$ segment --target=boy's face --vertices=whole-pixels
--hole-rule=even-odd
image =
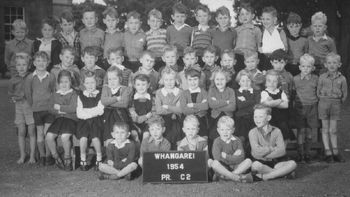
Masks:
[[[255,16],[254,14],[249,11],[245,9],[241,9],[240,14],[239,12],[239,16],[238,18],[240,23],[244,24],[251,23],[253,19]]]
[[[149,25],[151,30],[158,30],[162,24],[162,19],[156,18],[155,16],[151,15],[148,20],[148,25]]]
[[[82,57],[82,59],[81,57],[82,61],[87,68],[92,69],[94,67],[97,60],[97,59],[98,58],[93,55],[87,54],[89,53],[85,53]]]
[[[308,63],[304,62],[300,62],[299,68],[301,72],[301,74],[305,76],[306,75],[310,74],[312,71],[314,67],[314,66]]]
[[[214,65],[216,60],[217,60],[217,56],[215,54],[208,51],[206,51],[203,55],[203,57],[202,58],[204,63],[209,66],[213,66]]]
[[[185,67],[187,68],[191,66],[192,66],[197,63],[197,57],[195,52],[193,53],[188,53],[184,55],[183,60]]]
[[[250,71],[256,69],[259,62],[259,59],[257,57],[253,56],[247,58],[246,57],[244,62],[246,66],[246,68]]]
[[[15,28],[12,30],[12,33],[15,38],[15,39],[19,40],[23,40],[25,38],[27,31],[25,29],[21,28],[17,28],[19,27]]]
[[[221,90],[225,89],[227,81],[227,80],[224,74],[222,73],[218,73],[215,75],[214,82],[214,83],[217,88],[217,89]]]
[[[149,87],[149,83],[146,81],[136,80],[134,85],[136,92],[142,94],[146,93]]]
[[[59,85],[59,89],[63,91],[66,91],[70,89],[70,81],[68,77],[67,76],[63,76],[60,78]]]
[[[107,29],[112,30],[116,29],[116,26],[118,22],[118,19],[114,17],[112,17],[108,15],[105,15],[107,16],[103,19],[103,23],[106,25]]]
[[[122,65],[123,61],[124,61],[124,57],[117,53],[110,53],[110,54],[107,60],[109,64],[114,66],[117,65]]]
[[[262,20],[263,26],[267,29],[275,26],[276,22],[277,22],[277,18],[275,17],[270,13],[263,13],[262,16]]]
[[[299,35],[300,30],[302,25],[301,24],[291,23],[289,24],[287,24],[287,28],[290,34],[294,37],[298,37]]]
[[[186,18],[186,14],[177,12],[176,12],[172,15],[171,16],[174,21],[174,24],[178,26],[183,25],[185,22]]]
[[[18,59],[16,62],[16,71],[20,74],[18,75],[22,76],[27,72],[28,64],[26,60],[22,59]]]
[[[132,17],[130,17],[127,21],[127,25],[130,32],[134,34],[139,30],[141,25],[141,21],[139,19]]]
[[[209,13],[206,12],[202,10],[198,10],[196,14],[196,19],[200,25],[208,25],[208,21],[210,20],[210,16]]]
[[[44,24],[41,30],[43,37],[44,38],[49,39],[53,37],[54,31],[53,27],[47,24]]]
[[[229,26],[230,20],[229,16],[227,15],[218,14],[218,17],[217,15],[216,20],[220,27],[225,27]]]
[[[64,53],[59,55],[59,57],[62,63],[62,65],[66,66],[70,66],[73,65],[74,59],[74,57],[70,51],[65,51]]]
[[[322,22],[324,21],[318,20],[315,21],[314,20],[311,26],[311,29],[315,37],[319,37],[324,35],[327,28],[327,26]]]
[[[168,51],[164,52],[164,53],[162,57],[162,60],[165,62],[166,66],[174,66],[176,64],[177,60],[177,53],[174,51]]]
[[[278,71],[282,71],[284,68],[286,64],[286,60],[282,60],[284,59],[280,60],[272,60],[270,61],[272,65],[274,70]]]
[[[188,139],[192,139],[197,135],[199,130],[198,126],[194,123],[190,122],[184,122],[183,127],[182,129]]]
[[[235,64],[236,62],[236,60],[234,58],[227,54],[223,54],[222,58],[220,64],[221,62],[221,66],[231,70]]]
[[[341,67],[341,62],[339,62],[337,58],[331,57],[327,57],[326,60],[325,64],[324,64],[328,71],[331,72],[336,72],[338,69],[339,68]]]
[[[162,136],[165,130],[165,127],[163,127],[159,124],[154,123],[154,124],[149,125],[149,131],[151,136],[156,140],[158,140],[162,138],[164,136]]]
[[[164,87],[170,89],[174,88],[175,86],[175,81],[176,83],[175,76],[172,74],[164,74],[163,77]]]
[[[37,57],[37,59],[36,57],[33,63],[36,68],[36,70],[41,71],[46,71],[46,69],[49,63],[47,59],[41,57]]]
[[[116,72],[107,72],[108,87],[109,86],[111,88],[116,88],[120,85],[120,81],[118,76],[117,76]]]
[[[82,21],[85,26],[85,27],[90,28],[95,27],[95,26],[97,22],[97,18],[95,12],[91,11],[92,12],[87,12],[83,13],[83,16]]]
[[[193,90],[199,87],[199,79],[196,75],[195,77],[187,76],[187,81],[189,88],[189,89]]]
[[[61,22],[60,26],[61,26],[63,32],[67,34],[73,32],[75,23],[72,21],[68,22],[66,19],[62,18],[61,17]]]
[[[234,128],[232,128],[224,124],[218,124],[217,126],[217,130],[219,134],[221,139],[224,141],[226,141],[230,139],[231,138],[234,131]]]
[[[257,127],[260,128],[261,128],[267,125],[269,122],[271,118],[271,115],[267,115],[266,110],[262,109],[257,109],[255,110],[254,111],[254,121]]]
[[[271,89],[274,90],[277,88],[278,84],[278,76],[272,75],[267,75],[266,78],[266,87]]]
[[[96,79],[93,77],[86,77],[84,80],[84,86],[87,91],[90,92],[94,91],[96,88]]]
[[[240,87],[243,88],[251,88],[251,81],[247,75],[243,75],[240,79],[239,82]]]
[[[153,59],[149,54],[145,54],[140,58],[140,62],[141,64],[143,69],[149,71],[153,69],[155,61],[154,57]]]
[[[119,144],[125,142],[128,138],[130,134],[130,132],[126,131],[124,128],[116,127],[117,126],[113,127],[113,132],[111,134],[112,136]]]

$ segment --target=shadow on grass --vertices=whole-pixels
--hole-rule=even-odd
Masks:
[[[321,162],[314,162],[310,164],[302,164],[298,163],[297,171],[297,175],[298,179],[300,178],[309,177],[313,174],[318,173],[329,168],[329,165],[325,163]]]

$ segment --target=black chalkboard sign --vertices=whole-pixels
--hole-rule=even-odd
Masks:
[[[207,153],[204,151],[191,151],[185,152],[173,151],[168,152],[145,152],[143,155],[143,183],[203,183],[208,182],[208,177],[207,173],[208,169],[207,164]]]

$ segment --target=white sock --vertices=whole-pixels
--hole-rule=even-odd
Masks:
[[[96,153],[96,159],[97,161],[101,161],[102,159],[102,153]]]
[[[86,161],[86,153],[81,153],[80,159],[82,160],[80,161]]]

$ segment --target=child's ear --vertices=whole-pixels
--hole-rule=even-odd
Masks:
[[[59,57],[62,62],[62,54],[59,54]]]
[[[267,115],[267,121],[269,122],[271,120],[272,116],[271,115]]]
[[[217,61],[219,57],[217,56],[215,56],[215,63]]]
[[[121,57],[121,62],[124,62],[124,56]]]
[[[173,14],[172,13],[171,17],[174,21],[175,19],[173,18],[175,18]]]
[[[237,61],[234,57],[233,61],[233,65],[236,65]]]

